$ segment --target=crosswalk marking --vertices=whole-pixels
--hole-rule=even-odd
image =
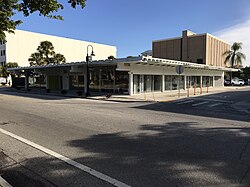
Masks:
[[[195,107],[196,106],[197,106],[209,103],[205,101],[206,102],[202,102],[191,105]]]
[[[218,106],[223,104],[221,103],[217,103],[209,105],[209,107],[213,107]]]
[[[189,101],[185,101],[183,102],[177,103],[178,105],[190,103],[195,102],[192,100],[187,100]]]
[[[223,102],[216,102],[218,103],[211,102],[207,100],[208,101],[203,101],[199,100],[201,101],[188,99],[190,100],[184,99],[186,100],[182,99],[180,100],[179,100],[171,102],[173,104],[181,105],[188,104],[189,104],[193,107],[199,106],[202,105],[207,104],[207,106],[211,108],[214,107],[218,106],[223,104]],[[196,102],[198,101],[198,103]]]
[[[172,101],[171,103],[174,103],[172,104],[177,103],[178,103],[186,100],[182,99],[179,99],[181,100]]]

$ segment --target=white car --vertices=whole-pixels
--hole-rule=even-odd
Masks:
[[[242,79],[233,79],[231,82],[232,85],[235,86],[233,85],[242,86],[244,85],[244,80]]]
[[[7,84],[7,79],[4,77],[0,77],[0,84],[4,85]]]

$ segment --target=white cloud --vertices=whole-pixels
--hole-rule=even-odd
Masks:
[[[247,58],[245,62],[243,62],[243,66],[250,66],[250,17],[248,20],[243,23],[241,23],[236,25],[214,33],[214,35],[230,43],[231,44],[235,42],[241,42],[243,43],[243,47],[242,51],[245,55],[246,53],[246,58]]]

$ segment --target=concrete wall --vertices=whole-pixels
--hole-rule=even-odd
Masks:
[[[172,40],[168,40],[156,42],[153,42],[153,56],[157,58],[163,58],[167,59],[180,60],[181,58],[181,39],[174,39]]]
[[[186,40],[183,40],[183,50],[182,61],[195,62],[199,63],[198,62],[198,59],[202,60],[202,63],[199,64],[206,64],[206,35],[194,36],[196,35],[192,36],[191,36],[186,39],[187,45],[184,45],[184,41]],[[187,48],[184,48],[184,46],[187,46]]]
[[[225,57],[223,55],[226,51],[230,50],[230,44],[226,43],[223,41],[211,35],[206,35],[206,61],[207,63],[205,64],[209,65],[225,67],[227,65],[223,62],[225,61]]]
[[[183,31],[182,36],[183,37],[163,40],[153,41],[153,57],[160,58],[176,60],[184,61],[203,64],[223,67],[225,66],[224,62],[225,58],[223,55],[224,52],[230,49],[230,45],[222,40],[213,36],[209,34],[196,34],[190,31]]]
[[[6,41],[7,39],[6,48],[6,62],[17,62],[21,66],[29,66],[28,59],[32,53],[36,52],[37,47],[39,46],[41,41],[50,41],[53,45],[56,53],[62,53],[66,58],[66,62],[75,62],[84,61],[87,53],[87,47],[90,43],[94,48],[95,57],[93,57],[93,60],[102,60],[106,59],[111,55],[115,57],[117,51],[116,47],[107,45],[99,44],[91,42],[87,42],[78,40],[48,35],[30,32],[18,30],[13,34],[6,33]],[[91,53],[91,48],[89,48],[89,52]]]

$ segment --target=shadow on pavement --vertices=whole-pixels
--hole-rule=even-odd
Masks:
[[[140,133],[135,135],[129,135],[123,132],[108,134],[102,134],[91,136],[86,139],[78,139],[67,142],[67,146],[79,148],[79,152],[92,153],[91,156],[78,157],[74,160],[90,167],[120,181],[133,186],[240,186],[247,187],[250,183],[250,143],[249,139],[250,133],[250,128],[205,128],[201,127],[202,123],[182,122],[171,123],[152,125],[142,125],[140,128]],[[109,186],[101,181],[92,181],[91,176],[81,171],[72,168],[56,159],[39,158],[25,160],[22,164],[25,169],[36,171],[36,177],[38,175],[44,186]],[[21,168],[15,167],[3,171],[3,177],[11,182],[12,180],[19,181],[13,177],[20,177],[19,172]],[[17,186],[30,186],[28,185],[14,185]],[[43,185],[38,182],[38,186]]]
[[[80,158],[75,160],[82,163],[128,184],[134,186],[213,186],[217,185],[222,186],[235,186],[233,185],[249,186],[250,182],[250,175],[248,172],[250,168],[250,147],[249,143],[250,128],[199,128],[201,124],[188,122],[184,123],[173,122],[161,125],[145,125],[141,126],[141,133],[137,135],[128,135],[124,133],[104,134],[95,135],[87,139],[79,139],[68,142],[68,146],[76,147],[83,151],[87,151],[95,154],[97,156]]]
[[[82,171],[76,169],[59,160],[54,158],[40,157],[36,157],[34,158],[25,160],[21,163],[17,163],[13,165],[7,167],[1,168],[0,166],[0,173],[3,178],[10,184],[14,187],[52,187],[56,186],[60,187],[81,186],[112,186],[107,183],[99,180],[94,177],[87,174]]]
[[[4,90],[0,88],[0,94],[7,95],[15,96],[20,97],[32,98],[46,100],[61,100],[69,98],[80,98],[76,96],[75,97],[71,96],[62,95],[61,93],[61,96],[58,92],[58,94],[38,93],[40,92],[35,93],[26,91],[27,92],[23,91],[19,91],[12,89]]]
[[[163,103],[165,102],[157,103],[152,103],[145,105],[137,106],[133,108],[144,110],[148,110],[165,112],[191,115],[195,116],[210,117],[214,118],[241,121],[250,122],[250,91],[238,91],[236,92],[225,92],[202,96],[187,99],[194,100],[199,100],[212,101],[215,103],[221,102],[223,104],[219,106],[211,108],[207,106],[202,106],[202,108],[198,107],[192,107],[191,104],[184,105],[180,105],[172,103]],[[248,112],[244,112],[244,110],[247,111]],[[236,108],[237,105],[237,110]]]

